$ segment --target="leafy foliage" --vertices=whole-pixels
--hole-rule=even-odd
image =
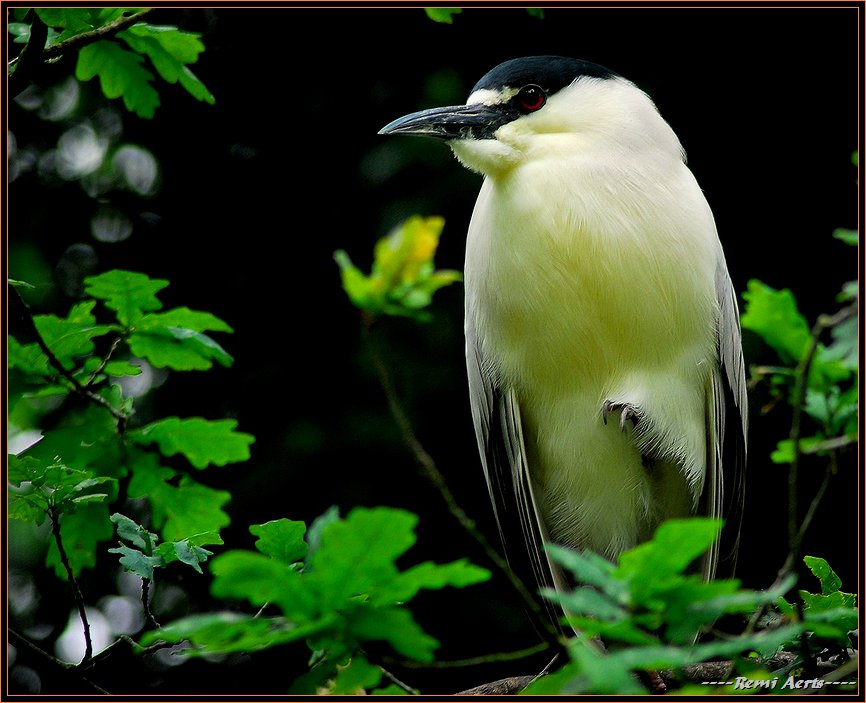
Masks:
[[[797,379],[805,374],[803,409],[818,427],[814,435],[799,438],[799,451],[821,454],[843,442],[856,442],[858,434],[858,330],[855,310],[858,303],[856,281],[845,285],[838,298],[849,306],[837,320],[824,316],[818,321],[819,331],[829,326],[831,342],[826,345],[813,338],[813,331],[798,309],[791,290],[778,291],[757,280],[752,280],[744,296],[746,307],[742,316],[742,326],[758,334],[778,355],[783,365],[760,370],[776,397],[786,396],[791,405],[799,404]],[[771,458],[776,463],[792,463],[795,455],[794,441],[790,438],[780,441]],[[857,232],[838,229],[834,236],[849,245],[857,246]]]
[[[155,77],[149,66],[166,82],[180,85],[197,100],[213,104],[216,99],[188,67],[197,61],[204,48],[199,35],[170,26],[154,25],[134,19],[143,9],[114,8],[35,8],[35,14],[49,29],[45,49],[59,51],[65,48],[64,42],[79,40],[75,73],[77,80],[86,81],[98,77],[102,92],[109,99],[121,98],[127,110],[145,119],[152,118],[161,101],[154,85]],[[18,43],[29,42],[32,28],[25,22],[16,22],[9,28]],[[118,30],[113,24],[131,16],[133,23]],[[82,35],[93,37],[92,41],[82,42]]]
[[[369,314],[376,316],[384,314],[429,319],[429,314],[424,311],[436,291],[461,279],[461,273],[451,270],[435,270],[433,260],[444,224],[443,218],[413,216],[376,243],[371,274],[366,275],[353,265],[346,252],[341,250],[334,254],[341,271],[343,288],[354,305]]]
[[[126,425],[133,412],[133,397],[124,397],[118,377],[140,373],[138,357],[179,371],[189,368],[188,355],[214,354],[219,345],[202,333],[202,329],[231,333],[231,328],[215,316],[183,307],[163,312],[157,295],[169,282],[133,272],[116,270],[86,279],[86,291],[91,297],[75,304],[65,318],[49,314],[33,315],[34,331],[42,340],[25,343],[10,336],[9,366],[36,395],[48,394],[65,398],[78,394],[97,402],[82,410],[72,406],[53,427],[42,428],[40,440],[17,457],[10,457],[12,492],[10,518],[40,523],[47,516],[60,525],[62,543],[66,544],[73,576],[95,564],[98,543],[110,538],[114,532],[107,505],[118,500],[118,482],[127,482],[128,495],[149,501],[155,527],[161,531],[165,543],[149,543],[144,532],[137,557],[127,545],[120,548],[126,566],[141,574],[148,559],[153,566],[177,560],[198,564],[201,545],[218,543],[218,531],[230,521],[221,509],[231,496],[198,483],[188,475],[162,465],[160,456],[183,455],[196,469],[248,460],[252,435],[236,431],[236,421],[169,417],[127,431]],[[159,354],[134,356],[140,339],[161,334],[173,334],[171,348],[162,348]],[[67,578],[55,543],[46,557],[61,578]],[[96,342],[105,336],[112,339],[103,358],[96,357]],[[97,324],[97,305],[101,302],[110,319]],[[217,359],[230,365],[231,357],[223,352]],[[143,450],[155,444],[160,453]],[[202,543],[202,535],[213,541]]]
[[[120,554],[120,563],[126,570],[134,573],[144,579],[153,579],[153,570],[176,561],[186,564],[199,573],[203,573],[200,564],[213,554],[201,546],[207,544],[223,544],[217,532],[194,535],[183,540],[172,542],[159,542],[158,536],[124,515],[116,513],[111,516],[111,522],[117,526],[118,537],[132,546],[122,544],[116,548],[109,549],[108,552]]]
[[[651,540],[621,554],[616,565],[592,553],[580,553],[560,547],[547,546],[550,556],[573,575],[579,586],[570,592],[545,591],[544,595],[560,605],[567,614],[566,619],[577,631],[567,646],[571,661],[557,672],[532,684],[525,692],[534,695],[563,694],[628,694],[647,693],[634,673],[675,669],[719,658],[734,659],[743,673],[754,673],[757,662],[765,661],[805,632],[811,637],[836,636],[850,646],[847,633],[858,621],[852,594],[839,594],[840,582],[824,560],[807,557],[806,562],[829,592],[823,595],[800,594],[817,605],[807,608],[802,621],[797,620],[795,608],[782,597],[796,581],[793,575],[765,592],[743,589],[735,578],[705,582],[696,573],[689,573],[688,566],[710,547],[717,534],[720,522],[701,517],[663,522]],[[779,611],[766,629],[695,644],[694,639],[725,614],[748,615],[779,602]],[[594,637],[603,640],[607,650],[600,649]]]
[[[329,514],[318,538],[305,541],[304,523],[282,519],[249,528],[257,536],[256,551],[232,550],[217,557],[211,562],[212,592],[216,598],[248,602],[254,608],[276,609],[280,614],[267,616],[241,615],[228,612],[190,616],[146,635],[142,645],[162,640],[172,643],[191,642],[190,655],[254,651],[305,639],[314,653],[314,668],[293,686],[294,693],[313,693],[323,685],[331,693],[348,693],[376,688],[383,674],[368,662],[362,650],[365,641],[385,641],[402,656],[429,662],[438,643],[417,625],[406,605],[421,589],[440,589],[446,586],[463,587],[486,580],[490,572],[462,560],[441,566],[428,561],[401,572],[395,562],[415,543],[416,516],[403,510],[384,508],[356,508],[341,520]]]

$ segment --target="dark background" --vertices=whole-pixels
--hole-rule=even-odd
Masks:
[[[359,317],[343,295],[332,253],[341,247],[367,269],[374,241],[409,214],[441,214],[447,219],[436,264],[443,268],[462,268],[464,235],[481,178],[462,169],[443,144],[414,139],[376,137],[377,129],[402,114],[426,107],[464,102],[472,85],[498,62],[521,55],[560,54],[591,60],[621,73],[649,93],[680,138],[713,210],[737,291],[753,278],[793,290],[807,319],[836,310],[835,294],[858,273],[855,251],[830,237],[836,227],[857,228],[858,183],[850,158],[858,143],[858,16],[855,8],[605,8],[547,9],[543,20],[519,10],[467,9],[450,25],[433,23],[421,9],[157,9],[147,21],[201,32],[207,49],[193,69],[217,98],[214,106],[198,103],[176,86],[158,85],[162,102],[151,122],[122,111],[122,143],[139,144],[152,152],[160,164],[160,190],[148,199],[121,193],[102,197],[134,219],[133,236],[116,244],[90,238],[89,220],[103,203],[87,196],[78,184],[24,172],[9,185],[9,274],[49,286],[38,308],[67,310],[71,279],[120,266],[172,281],[161,297],[166,303],[210,311],[234,326],[234,335],[219,340],[236,358],[233,368],[173,375],[144,401],[141,414],[237,418],[240,430],[256,435],[251,462],[196,474],[197,480],[232,491],[232,525],[222,532],[228,547],[251,547],[247,525],[282,517],[310,521],[330,506],[391,505],[420,513],[419,542],[409,561],[448,561],[466,556],[486,566],[482,553],[454,523],[399,441],[360,335]],[[436,460],[457,498],[492,540],[496,539],[466,399],[462,339],[462,288],[458,285],[437,294],[431,324],[385,319],[376,330],[420,439]],[[748,499],[739,575],[749,587],[767,587],[785,559],[787,470],[768,461],[769,452],[788,432],[790,416],[781,406],[765,417],[759,411],[769,398],[761,388],[753,394]],[[453,659],[530,646],[537,640],[502,577],[482,587],[419,596],[413,609],[424,628],[443,642],[438,658]],[[222,665],[189,664],[148,679],[117,677],[125,690],[281,692],[306,655],[300,650],[267,654]],[[844,456],[803,552],[826,557],[852,591],[857,572],[857,462],[853,451]],[[11,102],[8,122],[18,145],[46,149],[100,101],[94,85],[87,85],[76,118],[52,124]],[[405,679],[429,692],[445,692],[541,667],[533,661],[442,672],[400,671]],[[822,464],[806,462],[802,470],[801,503],[807,503],[822,477]],[[746,363],[772,362],[773,356],[747,333]],[[185,583],[197,607],[205,607],[203,584]]]

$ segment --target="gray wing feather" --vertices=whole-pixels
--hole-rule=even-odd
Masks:
[[[509,566],[528,586],[530,579],[540,586],[551,588],[564,585],[564,579],[559,569],[548,560],[542,547],[548,536],[537,502],[529,471],[519,405],[514,390],[500,387],[493,379],[493,375],[484,360],[470,318],[467,314],[466,331],[466,354],[471,408],[481,460],[497,524]],[[557,623],[560,615],[550,603],[544,602],[553,623]]]
[[[727,571],[733,571],[736,560],[745,494],[744,486],[748,424],[748,406],[745,367],[742,351],[740,323],[736,295],[723,256],[720,251],[716,274],[716,292],[719,308],[717,330],[719,366],[713,375],[711,393],[712,405],[708,413],[708,462],[705,489],[705,509],[709,516],[726,518],[726,526],[721,543],[715,544],[704,566],[704,576],[714,576],[717,562],[721,560],[729,564]]]

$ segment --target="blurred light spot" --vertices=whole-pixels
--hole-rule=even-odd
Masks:
[[[8,601],[11,612],[19,617],[26,615],[34,609],[38,603],[38,594],[35,585],[29,575],[16,571],[10,573],[8,583],[9,592],[8,595]]]
[[[74,111],[78,104],[80,91],[78,81],[70,76],[67,80],[47,91],[38,114],[42,118],[49,121],[58,121],[68,118]]]
[[[124,180],[129,188],[140,195],[150,195],[154,190],[158,173],[158,168],[156,160],[150,152],[142,148],[132,145],[126,145],[117,150],[113,158],[113,165],[115,170]]]
[[[157,619],[164,621],[174,618],[186,613],[189,607],[188,595],[185,591],[176,585],[172,584],[167,584],[163,582],[158,588],[152,590],[153,595],[151,603],[151,610]]]
[[[38,108],[43,104],[44,96],[42,90],[34,84],[32,84],[16,96],[13,100],[26,110],[34,110]]]
[[[108,596],[99,600],[99,608],[109,621],[112,632],[117,635],[124,634],[131,635],[141,630],[145,623],[145,619],[142,606],[139,600],[130,597],[120,596]]]
[[[37,162],[38,158],[38,152],[32,147],[26,147],[21,150],[18,149],[16,137],[12,131],[8,129],[7,134],[7,151],[9,182],[13,181],[22,174],[32,169]]]
[[[32,668],[25,666],[15,666],[10,673],[10,687],[17,692],[22,693],[37,694],[41,692],[41,679],[38,673]]]
[[[40,430],[30,429],[21,430],[10,424],[7,429],[7,453],[12,454],[18,454],[30,447],[40,440],[42,436]]]
[[[83,629],[77,610],[72,610],[66,628],[57,640],[55,646],[55,655],[64,662],[77,663],[84,657],[86,646]],[[85,607],[86,615],[89,623],[92,646],[94,655],[107,647],[114,640],[109,622],[100,610],[94,607]]]
[[[72,244],[61,256],[55,270],[58,284],[67,295],[78,298],[84,296],[84,278],[95,273],[98,261],[95,251],[90,245],[82,243]]]
[[[127,216],[118,210],[108,207],[104,207],[91,219],[91,233],[96,240],[110,243],[124,241],[132,234],[133,228],[133,223]]]
[[[135,599],[140,599],[142,583],[141,578],[137,575],[122,568],[118,569],[117,580],[118,592],[124,596]]]
[[[56,173],[57,153],[56,149],[52,149],[42,153],[37,162],[37,170],[40,176],[45,179],[49,179],[54,177]]]
[[[72,180],[93,172],[102,165],[108,145],[108,141],[97,134],[91,126],[85,123],[74,126],[60,136],[57,146],[56,168],[58,175],[67,180]]]

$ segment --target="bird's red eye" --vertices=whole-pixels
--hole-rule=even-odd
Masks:
[[[542,88],[537,85],[527,85],[520,89],[516,96],[516,102],[522,112],[533,112],[543,107],[546,101],[546,95]]]

